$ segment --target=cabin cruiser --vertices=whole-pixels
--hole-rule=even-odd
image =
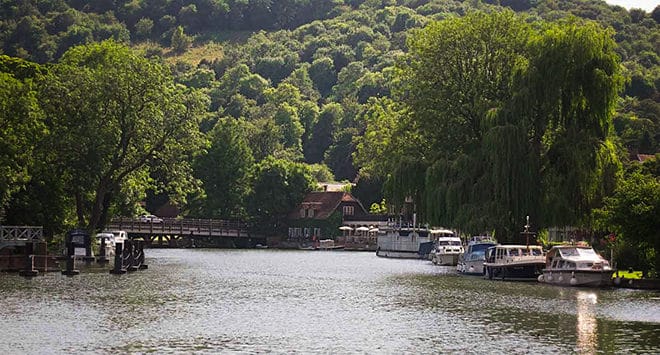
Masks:
[[[96,234],[96,239],[98,239],[99,248],[105,245],[105,256],[115,256],[115,248],[117,243],[123,243],[127,238],[127,233],[124,231],[104,231]]]
[[[578,286],[599,287],[610,286],[612,283],[612,276],[615,271],[610,265],[609,262],[597,253],[590,246],[584,245],[560,245],[553,246],[546,256],[545,268],[542,275],[537,277],[540,282],[565,286]]]
[[[381,257],[414,259],[427,258],[431,248],[431,234],[429,229],[425,227],[416,226],[414,222],[411,224],[388,224],[387,226],[379,228],[379,234],[377,240],[377,244],[376,255]]]
[[[464,252],[463,246],[460,238],[455,236],[453,231],[445,229],[432,229],[430,232],[433,240],[434,240],[432,249],[429,254],[429,258],[434,264],[439,265],[456,266],[460,255]]]
[[[486,261],[484,264],[484,275],[490,279],[497,278],[513,280],[536,280],[545,265],[545,258],[542,247],[537,245],[497,245],[489,248],[486,253]]]
[[[459,255],[457,265],[457,270],[459,273],[475,275],[483,275],[484,272],[483,265],[485,261],[485,254],[487,249],[496,245],[498,243],[489,236],[473,236],[469,242],[463,254]]]

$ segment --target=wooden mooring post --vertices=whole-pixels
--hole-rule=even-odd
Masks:
[[[123,274],[127,272],[133,272],[139,270],[147,269],[148,267],[144,262],[145,258],[144,253],[144,241],[127,239],[121,243],[117,242],[115,246],[115,263],[113,269],[109,271],[112,274]]]
[[[37,276],[39,273],[34,264],[34,260],[35,256],[34,253],[35,249],[34,246],[34,242],[28,242],[25,246],[25,255],[24,268],[18,274],[25,277],[30,277]]]
[[[75,246],[69,239],[66,244],[67,249],[66,262],[66,268],[62,272],[63,275],[70,276],[79,275],[80,271],[74,269],[75,265]]]

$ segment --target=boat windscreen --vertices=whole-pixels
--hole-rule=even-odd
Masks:
[[[562,256],[563,257],[578,256],[579,254],[577,248],[562,248],[561,247],[560,252]]]
[[[585,256],[592,256],[596,255],[596,252],[592,249],[588,248],[579,248],[578,251],[580,255]]]
[[[472,245],[471,250],[473,252],[482,251],[482,252],[484,251],[490,247],[497,245],[495,244],[489,243],[486,243],[482,244],[476,244]]]

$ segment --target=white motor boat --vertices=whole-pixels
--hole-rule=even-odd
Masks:
[[[379,228],[379,234],[377,240],[377,244],[376,255],[382,257],[394,258],[423,259],[427,258],[431,248],[431,235],[429,229],[424,227],[417,227],[414,224],[410,225],[391,225]]]
[[[105,257],[115,256],[115,248],[117,243],[123,243],[127,238],[127,233],[124,231],[104,231],[96,234],[96,238],[98,239],[99,246],[105,244]],[[105,239],[104,243],[100,242]]]
[[[430,232],[434,241],[433,248],[429,254],[429,258],[434,264],[444,266],[456,266],[460,255],[464,253],[464,249],[460,238],[455,236],[453,231],[444,229],[436,230],[432,229]]]
[[[486,250],[496,245],[498,243],[489,236],[473,236],[469,242],[463,254],[459,255],[457,266],[457,270],[459,273],[475,275],[483,275],[484,273],[483,265],[485,261]]]
[[[612,285],[612,276],[615,271],[610,265],[609,262],[587,245],[559,245],[551,248],[551,250],[547,253],[545,267],[542,274],[537,278],[541,282],[565,286],[606,287]]]
[[[537,245],[498,245],[489,248],[486,253],[486,261],[484,264],[484,275],[490,279],[496,278],[512,280],[536,280],[545,264],[545,258],[542,247]]]

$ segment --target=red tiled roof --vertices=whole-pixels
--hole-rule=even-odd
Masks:
[[[296,219],[300,218],[300,209],[304,207],[314,209],[314,219],[327,219],[337,208],[341,202],[355,202],[361,206],[361,203],[348,192],[340,191],[315,191],[307,194],[301,203],[295,210],[289,213],[289,219]]]

